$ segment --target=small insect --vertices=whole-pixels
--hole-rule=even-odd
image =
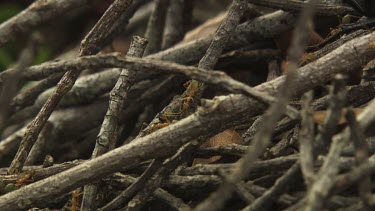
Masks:
[[[305,53],[305,55],[304,53],[300,59],[300,61],[299,66],[302,66],[312,61],[316,60],[316,55],[313,53]]]
[[[195,103],[194,102],[194,98],[199,91],[203,84],[198,81],[194,80],[190,80],[184,84],[184,86],[186,89],[186,97],[185,97],[181,99],[181,103],[179,111],[175,113],[164,113],[164,118],[170,116],[179,116],[181,115],[188,110],[189,107],[191,102]]]
[[[148,131],[148,135],[149,134],[153,132],[155,132],[155,131],[168,126],[172,123],[171,122],[164,114],[160,114],[159,118],[163,121],[165,122],[155,123],[153,124]]]
[[[168,126],[173,122],[169,118],[174,117],[183,115],[189,108],[191,102],[195,103],[194,102],[194,98],[195,96],[198,92],[202,85],[199,81],[194,80],[190,80],[183,85],[186,89],[186,97],[182,98],[181,101],[180,107],[178,111],[173,113],[174,112],[166,113],[162,113],[158,116],[161,121],[160,123],[156,123],[152,125],[148,131],[148,135],[149,134],[155,131]]]
[[[35,172],[33,171],[29,171],[27,172],[20,178],[16,181],[16,186],[20,186],[27,182],[33,181],[32,178],[32,177]]]
[[[70,211],[75,211],[79,210],[79,197],[82,193],[81,194],[81,189],[79,188],[77,189],[72,192],[72,196],[71,203]]]
[[[194,97],[198,92],[202,86],[202,82],[201,84],[200,82],[195,80],[192,80],[187,82],[183,85],[186,87],[187,97],[183,98],[184,102],[183,105],[183,109],[186,110],[187,110],[191,101],[195,102],[194,101]]]

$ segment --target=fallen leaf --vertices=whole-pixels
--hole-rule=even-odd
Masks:
[[[227,12],[223,12],[225,13],[221,13],[213,18],[210,19],[205,22],[199,26],[192,30],[187,33],[186,34],[182,42],[182,43],[186,43],[197,39],[209,36],[214,34],[220,25],[223,20],[226,16]]]
[[[200,146],[203,147],[208,147],[221,146],[231,144],[244,144],[244,142],[242,138],[235,130],[231,129],[228,129],[216,135],[209,139]],[[212,156],[214,157],[206,158],[195,158],[192,165],[194,166],[198,164],[207,164],[212,163],[220,159],[222,157],[220,156]]]
[[[314,120],[316,123],[321,125],[325,123],[324,122],[328,112],[325,110],[321,110],[323,111],[315,111],[313,115]],[[344,117],[345,113],[343,111],[338,124],[345,124],[346,122],[345,115]],[[357,117],[364,109],[362,108],[354,108],[353,110]]]

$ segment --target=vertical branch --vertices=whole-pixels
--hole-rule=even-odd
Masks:
[[[91,158],[95,158],[101,155],[114,148],[116,144],[118,134],[119,120],[122,111],[130,89],[134,82],[137,75],[135,71],[128,70],[126,69],[122,69],[119,78],[114,87],[110,93],[109,107],[104,118],[101,128],[96,140],[96,144]],[[97,192],[98,184],[91,184],[85,186],[84,190],[84,194],[82,204],[82,210],[96,210],[96,205],[95,200]],[[128,51],[127,56],[132,57],[142,57],[145,48],[147,44],[147,40],[137,36],[135,36]]]
[[[314,92],[310,91],[303,96],[302,101],[302,112],[301,117],[302,115],[301,127],[299,139],[300,146],[300,150],[301,168],[305,182],[309,190],[314,180],[314,160],[313,151],[314,129],[313,110],[311,105],[313,98],[313,93]]]
[[[119,78],[114,87],[110,93],[109,107],[106,114],[100,131],[98,136],[96,140],[96,146],[93,153],[92,157],[94,158],[99,156],[114,148],[116,143],[117,138],[117,134],[119,123],[118,121],[122,111],[130,89],[134,83],[138,72],[132,70],[122,69]],[[147,44],[147,40],[141,37],[135,36],[130,46],[127,56],[132,57],[136,57],[140,58],[143,54]]]
[[[306,41],[308,37],[309,27],[312,27],[312,19],[316,2],[316,0],[312,0],[307,5],[297,23],[297,26],[293,34],[292,44],[288,52],[290,60],[286,68],[286,77],[284,83],[279,92],[277,100],[266,112],[262,117],[261,125],[259,131],[255,136],[253,142],[253,147],[249,147],[246,153],[240,160],[236,162],[232,171],[217,191],[213,193],[205,200],[198,205],[194,210],[196,211],[215,210],[219,210],[231,196],[235,189],[235,185],[239,182],[250,172],[252,165],[258,156],[260,156],[267,147],[269,145],[273,129],[277,122],[286,110],[289,101],[292,96],[298,63],[300,57],[303,53],[306,47]],[[308,24],[305,23],[306,20]]]
[[[0,131],[4,127],[6,123],[5,123],[8,118],[12,112],[11,101],[16,95],[18,91],[22,86],[22,77],[21,77],[23,69],[29,66],[33,63],[36,53],[37,42],[38,42],[37,34],[33,34],[27,45],[23,51],[22,51],[20,56],[13,70],[7,73],[3,83],[0,86]]]
[[[349,126],[351,130],[351,138],[353,142],[355,149],[355,153],[357,165],[360,165],[365,163],[368,162],[369,156],[368,148],[369,148],[367,143],[365,139],[364,133],[362,129],[359,125],[357,121],[354,113],[352,109],[349,109],[346,114],[346,118],[348,122]],[[369,198],[370,198],[372,193],[371,178],[370,174],[368,174],[359,182],[358,187],[359,194],[365,206],[366,210],[371,210],[371,206],[369,202]]]
[[[234,0],[229,10],[227,15],[216,32],[209,47],[206,52],[203,58],[199,62],[198,67],[204,69],[208,70],[212,70],[216,64],[222,52],[235,29],[239,23],[241,18],[245,12],[246,6],[246,1],[242,0]]]
[[[252,124],[242,136],[242,139],[243,137],[245,143],[249,143],[254,137],[254,136],[258,130],[261,122],[261,116],[258,116]],[[267,81],[270,81],[280,76],[281,72],[280,67],[277,60],[273,60],[269,62],[268,66],[268,70]]]
[[[197,145],[192,143],[188,143],[181,147],[175,155],[165,161],[162,166],[157,172],[153,179],[147,183],[143,190],[136,195],[128,204],[126,207],[126,211],[138,211],[144,206],[148,199],[156,189],[160,187],[165,180],[177,167],[188,160],[191,154],[192,150],[196,149]]]
[[[242,136],[246,144],[249,144],[252,139],[253,141],[253,139],[255,135],[258,131],[261,125],[262,120],[262,116],[258,116],[252,124]]]
[[[227,15],[214,35],[211,43],[204,56],[199,62],[198,67],[207,70],[213,70],[221,54],[229,40],[235,29],[239,23],[245,11],[246,7],[246,1],[242,0],[233,0]],[[204,83],[199,82],[199,88],[197,91],[197,96],[195,100],[198,100],[204,91],[205,87]]]
[[[133,0],[117,0],[113,2],[93,28],[82,41],[81,43],[79,56],[90,55],[97,54],[103,46],[107,37],[110,35],[111,29],[116,22],[121,16],[124,12],[128,12],[128,9]]]
[[[29,153],[43,127],[55,108],[62,98],[73,86],[81,71],[71,70],[66,72],[51,95],[35,118],[28,127],[24,137],[7,173],[10,174],[18,174],[22,169]],[[126,9],[133,0],[116,0],[106,11],[94,27],[84,39],[81,44],[79,56],[90,55],[97,53],[100,49],[106,38],[111,27]]]
[[[278,60],[276,59],[271,61],[268,64],[268,70],[267,81],[270,81],[280,76],[281,74],[280,66]]]
[[[244,13],[246,8],[246,0],[233,0],[232,4],[227,15],[221,24],[219,28],[215,34],[209,47],[206,52],[205,56],[200,60],[198,67],[203,69],[210,70],[217,64],[218,58],[221,54],[229,39],[234,32],[236,28],[240,21],[240,19]],[[189,101],[198,102],[201,96],[204,89],[204,83],[199,82],[193,79],[190,84],[186,89],[184,93],[179,97],[172,100],[169,105],[165,107],[161,113],[178,113],[182,114],[187,113],[189,114],[196,109],[194,107],[188,111],[190,112],[181,111],[181,104],[183,99],[190,99]],[[152,128],[150,126],[154,125],[159,120],[156,117],[149,125],[139,136],[144,136],[146,133],[144,131],[150,132]],[[176,120],[184,116],[183,115],[175,117]],[[186,100],[187,105],[189,102]]]
[[[342,113],[342,109],[346,103],[347,92],[346,87],[346,76],[339,74],[341,75],[336,75],[333,84],[331,91],[331,99],[329,103],[329,107],[326,118],[320,132],[317,136],[315,140],[316,147],[317,153],[324,151],[325,147],[330,141],[336,130],[336,128]]]
[[[134,14],[146,4],[151,2],[151,0],[135,0],[137,1],[132,1],[130,5],[128,7],[127,11],[121,15],[121,16],[115,23],[111,28],[109,34],[104,42],[103,46],[107,46],[114,38],[123,34],[128,29],[129,29],[128,26],[130,22],[130,19],[135,18]]]
[[[163,40],[162,49],[166,49],[172,46],[181,40],[184,36],[185,31],[184,20],[184,4],[185,0],[171,0],[169,4],[165,26]]]
[[[339,162],[338,162],[341,152],[344,147],[348,142],[350,138],[350,131],[348,127],[342,133],[334,137],[333,138],[327,157],[323,165],[317,175],[316,180],[307,194],[306,210],[311,211],[315,211],[322,210],[325,202],[329,196],[330,192],[334,185],[334,177],[338,174],[339,168]],[[375,103],[371,103],[367,108],[360,116],[361,123],[361,127],[367,127],[370,122],[373,121],[374,116],[370,112]],[[346,94],[344,78],[341,74],[335,79],[340,82],[335,82],[337,88],[335,89],[340,90],[341,94],[342,95]],[[330,131],[326,131],[333,135],[334,132]],[[335,119],[337,114],[332,114]],[[347,99],[344,96],[341,100]],[[335,125],[337,124],[337,120],[331,122],[336,122]],[[334,126],[331,130],[335,130]],[[336,94],[339,95],[339,93]],[[334,111],[331,112],[334,113]]]
[[[145,38],[147,39],[149,43],[146,48],[145,52],[145,56],[158,52],[162,49],[161,48],[165,23],[167,12],[169,0],[156,0],[154,8],[148,22],[147,29],[145,34]]]

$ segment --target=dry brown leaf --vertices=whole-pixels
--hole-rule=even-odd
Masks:
[[[316,123],[321,125],[324,124],[324,121],[327,115],[327,111],[325,110],[321,110],[323,111],[315,111],[313,115],[314,120]],[[342,112],[342,114],[339,121],[339,124],[343,124],[346,123],[345,116],[344,117],[345,113],[346,112]],[[356,116],[357,116],[365,109],[361,108],[354,108],[353,110]]]
[[[191,41],[194,40],[212,35],[214,34],[227,14],[227,12],[223,12],[213,18],[210,19],[205,22],[199,26],[192,30],[187,33],[186,34],[182,42],[182,43],[186,43]]]
[[[209,139],[200,146],[203,147],[208,147],[221,146],[231,144],[244,144],[242,137],[234,130],[232,129],[228,129],[220,133]],[[221,158],[221,156],[212,156],[214,157],[206,158],[195,158],[192,165],[213,163]]]
[[[290,45],[293,35],[293,30],[289,30],[289,31],[283,33],[274,39],[276,45],[281,52],[283,56],[286,56],[287,55],[287,51]],[[308,46],[313,46],[322,43],[324,40],[318,33],[313,30],[312,29],[309,33]]]

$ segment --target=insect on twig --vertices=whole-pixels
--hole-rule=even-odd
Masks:
[[[199,81],[194,80],[190,80],[184,84],[184,86],[186,89],[186,97],[182,98],[181,101],[180,107],[178,112],[174,113],[163,113],[164,117],[171,116],[179,116],[181,115],[188,110],[189,107],[191,102],[195,103],[194,101],[194,97],[195,97],[199,90],[202,85]]]
[[[79,187],[78,189],[77,189],[72,192],[72,196],[71,203],[70,211],[75,211],[79,210],[79,196],[82,195],[81,190]]]
[[[172,121],[168,118],[171,117],[180,116],[184,114],[189,108],[191,102],[195,103],[194,102],[194,98],[200,89],[202,85],[199,81],[194,80],[190,80],[183,85],[186,89],[186,97],[182,98],[181,101],[180,107],[178,111],[174,113],[173,112],[169,113],[163,113],[159,115],[160,120],[162,121],[161,123],[157,123],[151,126],[148,133],[151,133],[159,129],[166,127],[171,124]]]
[[[29,182],[33,181],[32,177],[35,172],[33,171],[29,171],[27,172],[20,178],[16,180],[16,186],[20,186],[27,182]]]

